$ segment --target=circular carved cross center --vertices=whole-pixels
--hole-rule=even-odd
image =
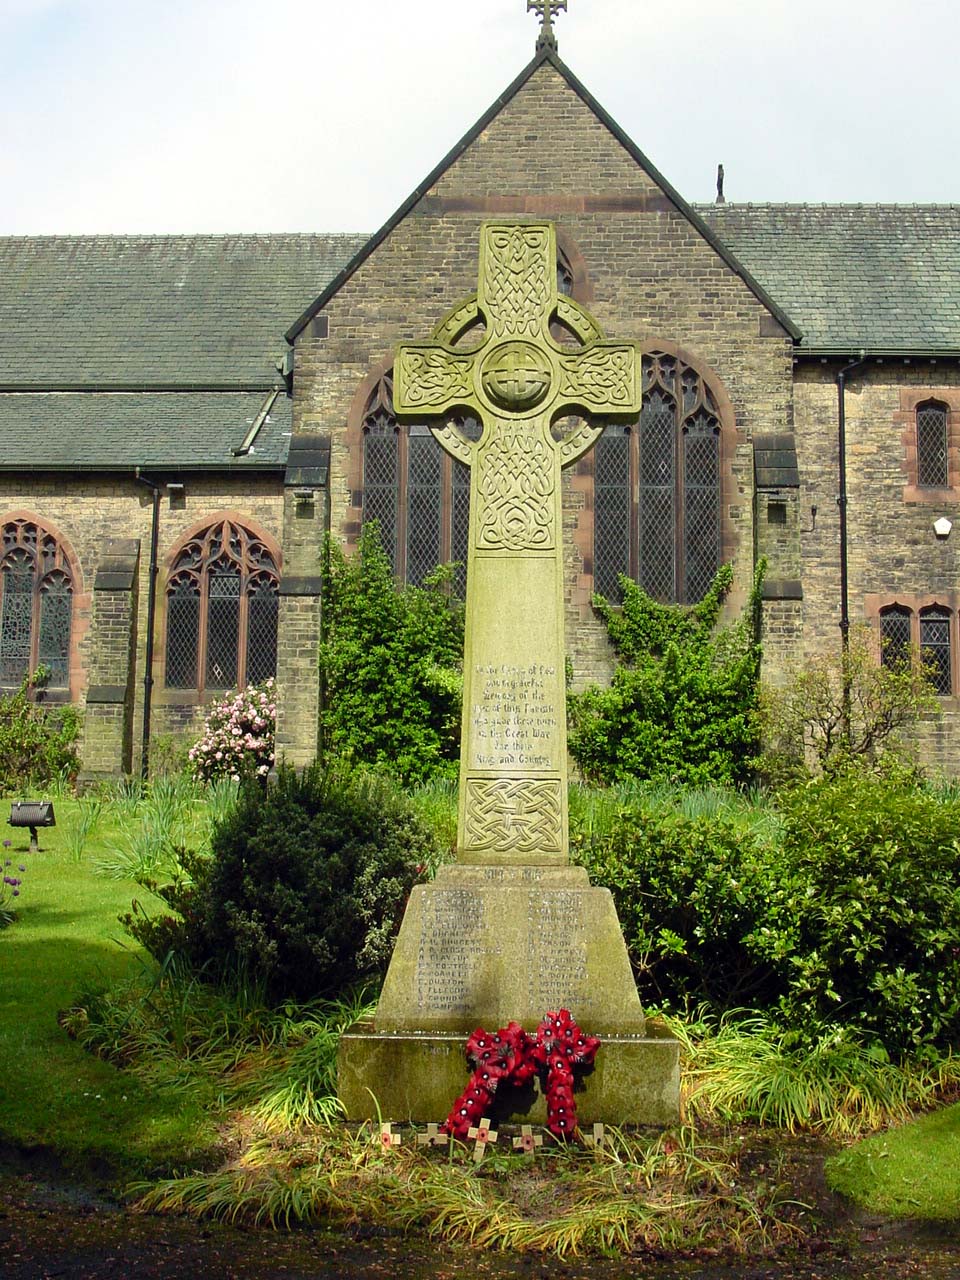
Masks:
[[[530,342],[512,341],[497,347],[484,362],[481,373],[482,386],[489,399],[506,410],[520,412],[533,408],[544,400],[550,387],[552,372],[548,357]]]

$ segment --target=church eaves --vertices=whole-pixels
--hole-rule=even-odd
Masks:
[[[696,230],[771,314],[795,342],[801,341],[801,331],[785,311],[738,260],[704,220],[676,191],[559,57],[555,50],[548,45],[541,48],[530,62],[378,231],[367,240],[355,255],[286,332],[286,342],[293,344],[305,328],[384,241],[540,68],[546,64],[552,66],[567,84],[667,198],[669,202]]]

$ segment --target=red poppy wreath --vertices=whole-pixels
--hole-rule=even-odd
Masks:
[[[495,1093],[504,1088],[524,1086],[536,1076],[543,1078],[547,1109],[547,1127],[556,1138],[567,1139],[578,1130],[574,1091],[574,1068],[592,1065],[600,1044],[600,1038],[584,1035],[566,1008],[546,1014],[532,1039],[516,1021],[492,1034],[479,1027],[466,1041],[466,1055],[474,1069],[468,1086],[456,1101],[441,1129],[459,1140],[466,1140],[468,1133],[488,1111]]]

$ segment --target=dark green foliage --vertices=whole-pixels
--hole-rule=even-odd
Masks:
[[[580,855],[594,883],[612,890],[624,934],[633,961],[642,1003],[679,1009],[704,1003],[713,1010],[769,1004],[778,996],[770,964],[750,946],[750,938],[763,926],[773,870],[771,851],[723,813],[690,818],[670,809],[637,805],[621,811],[618,822],[602,838],[584,844]]]
[[[770,933],[757,939],[757,946],[779,968],[785,990],[779,1005],[788,1024],[808,1020],[837,1022],[883,1044],[892,1055],[931,1045],[943,1047],[960,1039],[960,799],[940,797],[915,785],[911,777],[851,770],[795,790],[784,802],[783,881],[770,905]]]
[[[181,861],[187,875],[158,893],[179,915],[148,918],[140,912],[123,918],[127,929],[160,960],[171,953],[217,977],[245,968],[263,982],[273,998],[329,996],[385,970],[409,892],[421,866],[434,856],[433,837],[395,786],[381,779],[324,772],[315,766],[300,777],[283,768],[276,784],[265,791],[256,782],[243,787],[236,808],[214,827],[210,857],[187,853]]]
[[[636,778],[667,779],[690,783],[741,783],[748,778],[760,744],[758,697],[760,650],[758,639],[760,589],[765,565],[760,563],[746,616],[733,626],[718,629],[719,612],[733,580],[730,566],[722,567],[701,603],[690,608],[657,604],[628,578],[621,578],[623,609],[614,609],[601,597],[595,597],[594,608],[603,620],[619,660],[611,687],[569,695],[569,750],[585,778],[605,783]]]
[[[43,673],[41,669],[31,678],[26,678],[15,693],[0,698],[0,787],[7,792],[19,791],[30,786],[43,786],[62,776],[73,779],[80,767],[75,748],[79,730],[79,714],[72,706],[46,707],[31,699],[31,691],[44,686]]]
[[[812,1045],[827,1032],[875,1046],[896,1057],[957,1046],[960,1032],[960,799],[923,790],[910,776],[851,769],[795,789],[782,799],[779,826],[758,822],[752,830],[720,813],[692,819],[635,805],[621,813],[618,825],[587,844],[581,855],[594,881],[613,890],[643,996],[648,1002],[678,1009],[702,1000],[715,1014],[745,1005],[768,1011],[798,1043]]]
[[[357,554],[349,560],[335,543],[329,541],[324,586],[324,636],[320,652],[321,689],[320,746],[323,759],[337,757],[388,770],[407,784],[436,777],[456,777],[459,754],[464,608],[451,594],[452,573],[439,568],[421,588],[398,587],[373,523],[364,527]]]

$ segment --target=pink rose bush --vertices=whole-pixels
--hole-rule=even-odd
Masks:
[[[266,777],[275,761],[276,685],[272,677],[259,684],[249,686],[214,703],[207,717],[202,735],[188,754],[193,775],[202,780],[230,777],[235,781],[251,776]]]

